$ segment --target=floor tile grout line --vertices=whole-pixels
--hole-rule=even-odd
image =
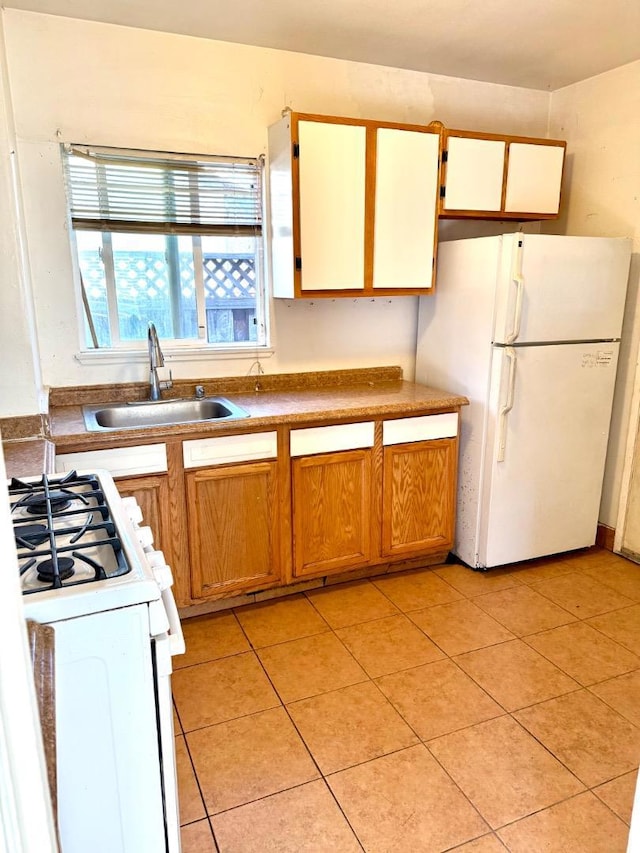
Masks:
[[[307,743],[291,715],[285,703],[283,701],[283,707],[293,727],[304,746],[320,777],[343,816],[363,852],[365,848],[355,830],[337,799],[318,763],[311,751]],[[271,684],[274,690],[277,690],[261,660],[259,661],[267,678]]]
[[[207,814],[207,819],[213,839],[215,851],[215,853],[221,853],[220,847],[217,839],[211,816]]]
[[[587,790],[590,789],[589,785],[580,778],[559,756],[554,753],[552,749],[545,744],[536,734],[531,731],[513,715],[519,712],[515,712],[511,716],[516,724],[521,727],[523,731],[533,738],[537,743],[569,773]],[[518,709],[522,711],[526,709]]]
[[[595,630],[597,631],[609,639],[619,643],[622,647],[635,654],[637,654],[633,650],[611,637],[596,625],[591,623],[591,619],[596,619],[602,616],[607,616],[611,613],[619,613],[625,610],[629,610],[633,607],[638,607],[638,604],[635,604],[630,607],[621,608],[616,611],[609,611],[608,613],[600,614],[597,616],[588,617],[582,620]],[[636,656],[640,657],[640,655]]]
[[[174,738],[180,735],[184,736],[185,732],[182,723],[175,699],[172,692],[172,704],[173,712],[177,718],[180,731],[176,734],[174,726]]]
[[[637,666],[601,680],[593,682],[589,684],[583,684],[575,675],[570,673],[556,662],[550,658],[544,653],[528,642],[528,637],[539,636],[539,634],[533,634],[521,638],[526,645],[574,681],[584,688],[602,683],[617,677],[640,669],[640,658]],[[610,638],[607,638],[622,650],[634,654]],[[569,627],[567,626],[558,626],[558,628]],[[557,629],[550,629],[551,632]],[[569,623],[570,625],[577,623]]]
[[[613,781],[623,778],[626,774],[621,774],[621,775],[591,788],[589,790],[602,804],[608,808],[611,813],[625,824],[629,829],[630,825],[630,819],[629,821],[617,814],[614,810],[596,791],[596,789]],[[627,771],[631,773],[635,771]]]
[[[552,701],[553,698],[561,698],[559,697],[551,697],[551,699],[546,700],[542,700],[542,702],[535,702],[530,705],[520,708],[516,709],[512,712],[505,709],[502,709],[505,711],[505,715],[509,716],[532,737],[549,753],[575,778],[577,778],[581,785],[587,790],[588,790],[596,796],[599,802],[602,802],[607,808],[618,820],[622,820],[608,805],[605,801],[600,798],[595,792],[595,789],[627,774],[628,773],[633,772],[633,770],[626,771],[621,774],[603,782],[599,782],[598,784],[593,786],[589,786],[576,776],[576,774],[572,771],[542,742],[525,727],[520,721],[515,719],[514,714],[527,709],[535,706],[547,701]],[[333,775],[342,771],[334,771],[333,773],[325,775],[322,772],[317,764],[317,763],[306,746],[306,742],[295,725],[288,710],[286,703],[283,701],[270,678],[269,679],[268,673],[265,672],[266,677],[273,688],[277,696],[280,700],[280,705],[275,707],[284,707],[288,717],[291,721],[296,731],[301,739],[305,745],[310,754],[312,761],[316,767],[320,775],[319,778],[327,782],[327,776]],[[570,678],[574,678],[570,674],[566,672],[553,661],[549,660],[546,656],[531,646],[527,639],[528,637],[532,637],[545,631],[554,630],[553,629],[544,629],[544,631],[533,632],[529,634],[521,635],[516,637],[516,639],[521,639],[529,648],[533,648],[533,652],[534,651],[546,660],[547,660],[561,672],[562,672]],[[577,689],[565,694],[559,694],[562,695],[571,695],[571,693],[579,692],[581,690],[589,692],[592,695],[596,696],[596,698],[600,698],[594,692],[591,688],[605,682],[636,671],[636,669],[628,670],[628,671],[617,676],[612,676],[608,678],[602,680],[604,681],[596,682],[590,685],[586,685],[578,684]],[[455,660],[452,659],[457,655],[449,655],[442,649],[432,639],[420,626],[416,625],[421,632],[426,635],[429,640],[434,643],[435,646],[441,650],[444,655],[444,659],[452,660],[452,662],[459,666]],[[624,610],[629,609],[637,605],[637,603],[631,599],[632,603],[619,608],[614,608],[613,610],[607,611],[603,614],[597,614],[597,616],[604,615],[617,612]],[[606,638],[618,645],[623,649],[628,651],[633,654],[634,653],[632,649],[629,649],[614,639],[598,629],[594,626],[591,626]],[[393,709],[398,713],[403,722],[407,725],[409,729],[415,733],[413,729],[398,710],[388,698],[383,693],[382,695],[386,702],[390,704]],[[635,727],[638,727],[630,720],[629,720],[615,708],[609,705],[609,703],[602,699],[601,699],[607,706],[619,716],[629,723]],[[370,676],[368,672],[364,671],[366,677],[363,681],[357,683],[366,683],[367,680],[373,682],[380,691],[375,679],[385,677],[383,676]],[[569,615],[574,616],[574,621],[589,624],[588,620],[592,618],[597,618],[590,616],[581,616],[576,619],[575,614],[571,614],[568,610]],[[400,609],[398,614],[401,614],[406,618],[413,624],[415,625],[409,613],[417,611],[404,611]],[[247,651],[253,651],[260,663],[263,669],[262,661],[257,653],[260,650],[255,649],[247,637],[247,640],[251,648]],[[377,617],[373,619],[364,620],[366,622],[354,623],[354,625],[364,624],[377,621],[389,617]],[[344,644],[341,639],[337,634],[337,631],[342,629],[335,629],[329,625],[329,629],[335,634],[338,640],[344,647]],[[474,595],[468,595],[464,593],[461,593],[462,599],[473,601]],[[429,752],[429,754],[434,755],[430,751],[428,746],[428,742],[423,741],[421,738],[417,738],[419,743],[425,746]],[[429,665],[427,664],[421,664],[416,667],[409,667],[404,670],[396,670],[395,673],[388,673],[393,674],[409,670],[415,668],[419,668],[420,666]],[[351,655],[361,668],[363,667],[347,647],[346,649],[347,653]],[[181,719],[176,707],[175,710],[178,722],[182,729],[181,723]],[[371,761],[376,760],[376,758],[372,758],[365,762],[360,762],[360,764],[368,763]],[[322,693],[314,695],[323,695],[334,691],[323,691]],[[564,610],[561,605],[559,605],[551,599],[552,603]],[[486,693],[487,692],[480,684],[476,685]],[[185,743],[187,736],[188,732],[184,731],[183,735],[185,738]],[[430,609],[430,607],[426,608],[422,607],[415,610],[421,610]],[[394,753],[402,750],[395,750],[390,753],[385,753],[385,755]],[[565,798],[567,800],[580,795],[576,794],[571,797]],[[499,707],[504,707],[496,700],[494,700]],[[495,835],[495,831],[490,828],[490,833]],[[217,660],[220,660],[231,656],[225,656],[222,658],[217,658]],[[577,570],[573,568],[572,572],[578,574]],[[462,670],[465,675],[470,678],[469,674]],[[246,633],[240,624],[243,633],[246,637]],[[464,797],[468,800],[464,792],[461,792]],[[200,788],[199,781],[198,786],[200,791],[202,797],[202,792]],[[335,689],[337,690],[346,689],[343,687]],[[449,776],[445,768],[443,768],[444,772]],[[493,614],[488,614],[491,618],[496,618],[491,615]],[[469,728],[473,726],[467,726],[462,729]],[[324,619],[324,618],[320,612],[319,616]],[[496,644],[489,644],[492,645],[501,645],[502,643]],[[341,806],[337,803],[338,806],[342,812]],[[210,823],[211,821],[211,816],[208,816]],[[380,589],[379,591],[388,598]],[[203,661],[202,663],[211,662],[209,661]],[[252,716],[250,715],[244,714],[243,716]],[[310,636],[318,636],[315,634],[313,635],[307,635]],[[190,757],[193,766],[192,758],[190,754]],[[214,836],[214,843],[217,843]],[[585,569],[584,574],[588,574]],[[395,606],[396,606],[394,602],[390,602]],[[344,627],[354,627],[349,625]],[[504,643],[513,641],[503,641]],[[235,617],[237,621],[237,617],[234,612]],[[614,589],[614,592],[618,592],[618,591]],[[328,633],[324,631],[320,633]],[[500,625],[499,620],[496,620]],[[466,654],[466,652],[462,652],[464,653],[459,654]],[[304,697],[307,698],[314,698],[312,697]],[[261,713],[259,712],[251,712],[254,713]],[[350,765],[353,766],[360,766],[358,765]],[[302,701],[300,700],[293,700],[296,701]],[[536,811],[531,814],[537,813]],[[561,625],[556,627],[562,627]],[[287,640],[282,642],[288,642]],[[486,646],[481,648],[487,648]],[[346,685],[347,687],[352,685]],[[200,728],[206,728],[205,726]],[[342,769],[348,769],[347,767]],[[584,794],[584,791],[580,792]],[[537,811],[543,811],[543,809]],[[431,605],[434,606],[439,606],[437,605]],[[263,648],[268,648],[266,647],[260,647]],[[563,802],[564,800],[558,801]],[[197,729],[192,731],[197,731]],[[582,572],[579,574],[583,574]],[[505,628],[508,626],[504,626]],[[195,767],[194,772],[195,774]],[[346,814],[345,817],[346,820]]]
[[[592,794],[596,796],[589,787],[584,790],[563,798],[547,806],[535,810],[527,814],[510,821],[500,826],[492,831],[497,835],[501,831],[507,828],[515,825],[536,815],[578,798],[587,794]],[[616,815],[619,821],[622,819]]]
[[[585,689],[602,702],[609,708],[620,716],[634,727],[640,729],[640,724],[631,720],[624,714],[616,708],[608,701],[600,696],[591,689],[592,688],[605,683],[606,682],[601,682],[585,687]],[[624,673],[619,676],[613,677],[615,678],[619,678],[632,673]],[[631,672],[638,672],[638,670],[634,670]],[[614,678],[608,680],[614,680]]]
[[[585,687],[574,677],[564,671],[556,664],[548,659],[534,648],[528,645],[523,638],[514,638],[516,639],[484,648],[496,648],[497,645],[504,645],[518,641],[525,642],[525,645],[541,657],[561,673],[572,681],[576,687],[552,696],[531,703],[527,705],[511,709],[504,708],[507,713],[511,713],[531,707],[577,691]],[[458,664],[463,673],[473,680],[476,685],[489,695],[492,699],[503,707],[505,707],[489,690],[477,681],[474,677]],[[485,649],[477,649],[470,652],[454,656],[457,658],[465,655],[483,651]],[[452,657],[451,660],[456,663],[459,662]]]
[[[318,615],[322,617],[332,631],[341,630],[342,628],[353,627],[351,624],[337,627],[337,628],[330,624],[327,619],[318,608],[309,594],[320,591],[339,591],[341,587],[347,583],[359,583],[362,579],[352,581],[323,587],[318,590],[309,590],[304,593],[307,599]],[[382,618],[389,618],[395,615],[399,615],[401,612],[393,602],[389,602],[396,608],[397,614],[390,614],[385,617],[374,617],[354,624],[363,624],[376,621]],[[371,579],[364,579],[366,585],[370,586],[381,594],[381,592],[376,586]]]
[[[302,734],[299,730],[288,709],[287,704],[282,698],[275,685],[271,680],[269,675],[265,668],[265,674],[269,680],[273,688],[281,700],[289,718],[296,731],[304,744],[308,752],[322,779],[329,790],[332,796],[359,843],[361,843],[359,838],[352,826],[347,816],[344,812],[331,787],[327,781],[327,776],[334,775],[334,773],[325,775],[322,771],[306,742]],[[335,629],[331,628],[331,631],[352,658],[360,667],[364,671],[367,678],[365,681],[357,682],[361,684],[369,681],[374,684],[374,685],[382,697],[399,716],[418,740],[418,745],[422,744],[426,749],[426,746],[417,733],[401,713],[384,694],[373,678],[371,678],[354,656],[337,635]],[[315,694],[316,696],[320,695],[324,695],[346,689],[346,687],[354,686],[356,685],[347,685],[330,691],[325,691],[319,694]],[[289,704],[293,704],[297,701],[304,701],[304,699],[311,699],[316,697],[314,696],[302,698],[289,703]],[[464,796],[467,801],[470,802],[464,793],[459,788],[453,779],[452,780],[453,784],[460,790],[461,795]],[[358,766],[377,759],[368,759],[370,760],[351,766]],[[258,656],[261,665],[264,670],[264,665],[262,661]],[[471,804],[475,811],[477,812],[477,809]],[[402,751],[400,750],[395,750],[394,752]],[[376,758],[384,757],[382,756],[377,756]],[[388,755],[393,753],[384,753]],[[448,778],[451,778],[447,772]],[[343,770],[350,768],[342,768]],[[336,773],[342,771],[334,771]],[[391,603],[396,606],[392,601]],[[443,767],[443,771],[446,772]]]
[[[240,804],[231,807],[227,809],[208,816],[209,820],[237,811],[246,807],[278,796],[284,793],[296,790],[317,782],[322,782],[343,815],[359,846],[364,852],[364,848],[340,805],[336,800],[334,795],[324,776],[321,775],[317,778],[293,785]]]
[[[543,591],[541,590],[534,590],[562,609],[566,610],[578,619],[584,621],[585,619],[594,618],[598,616],[624,609],[634,605],[633,601],[631,605],[627,604],[621,605],[599,613],[588,616],[580,616],[567,610],[567,608],[560,604]],[[540,585],[548,581],[542,580],[536,583]],[[569,574],[578,574],[576,571]],[[555,580],[555,578],[547,579],[548,580]],[[616,592],[617,595],[623,595],[620,593]],[[566,577],[565,575],[560,577]]]
[[[205,814],[217,853],[220,853],[212,823],[210,821],[206,802],[203,791],[196,769],[195,764],[187,738],[184,734],[185,746],[195,781],[198,789]],[[178,797],[178,806],[179,804],[179,795]]]
[[[461,844],[457,844],[453,847],[449,847],[438,853],[456,853],[456,851],[464,850],[464,847],[473,842],[490,837],[495,838],[500,843],[504,845],[499,838],[496,831],[490,829],[490,832],[480,835],[475,838]],[[504,847],[505,851],[508,851],[508,848]]]
[[[383,697],[392,707],[418,739],[419,745],[423,746],[449,779],[455,787],[474,810],[485,823],[485,824],[491,828],[488,822],[456,781],[429,748],[427,743],[422,739],[418,733],[402,713],[384,693],[374,679],[373,682]],[[509,714],[506,712],[497,716],[502,716]],[[471,727],[467,726],[458,731]],[[406,747],[403,749],[414,748],[412,747]],[[395,750],[395,752],[399,752],[403,750]],[[369,762],[362,762],[363,764]]]

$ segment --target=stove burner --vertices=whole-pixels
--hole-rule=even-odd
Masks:
[[[50,559],[45,560],[37,566],[38,575],[37,576],[39,581],[50,583],[57,577],[61,580],[66,580],[74,574],[74,559],[67,557],[58,557],[58,575],[54,572],[54,561]]]
[[[66,509],[70,506],[71,502],[67,494],[61,491],[50,491],[48,498],[43,494],[36,494],[28,496],[24,499],[23,503],[27,508],[27,512],[31,514],[46,514],[49,506],[53,514],[58,513]]]
[[[44,524],[28,524],[15,527],[15,537],[18,544],[24,544],[31,549],[43,543],[49,536],[49,530]]]

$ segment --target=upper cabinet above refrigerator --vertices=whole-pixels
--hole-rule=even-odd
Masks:
[[[438,128],[294,113],[288,113],[269,129],[269,183],[273,294],[277,297],[300,298],[406,295],[433,291],[437,234],[440,136]]]
[[[534,220],[557,218],[559,213],[562,178],[566,145],[565,141],[468,132],[443,128],[443,151],[439,213],[441,217]]]

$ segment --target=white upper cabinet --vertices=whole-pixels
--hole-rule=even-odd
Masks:
[[[452,210],[468,210],[501,211],[502,191],[506,146],[505,140],[490,140],[451,136],[448,141],[445,193],[443,207]]]
[[[300,121],[298,125],[299,152],[299,188],[300,254],[302,261],[301,289],[305,291],[322,290],[341,290],[364,286],[365,176],[366,128],[361,126]]]
[[[561,189],[566,143],[562,141],[482,134],[445,129],[441,185],[440,216],[455,218],[539,219],[556,217],[559,213]]]
[[[509,212],[530,211],[546,214],[556,215],[559,210],[561,184],[565,150],[563,146],[511,142],[509,146],[509,155],[506,186],[505,211]]]
[[[272,281],[274,296],[285,298],[400,295],[410,293],[429,293],[433,286],[438,211],[440,132],[427,127],[291,113],[269,129],[269,171]]]
[[[373,271],[373,288],[431,288],[433,279],[434,245],[437,221],[437,200],[439,176],[439,134],[378,127],[376,134],[376,166]]]

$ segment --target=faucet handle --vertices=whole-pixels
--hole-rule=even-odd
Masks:
[[[203,399],[205,395],[205,390],[203,385],[196,385],[195,388],[195,397],[198,399]]]
[[[159,382],[159,386],[161,390],[167,390],[171,389],[173,385],[172,376],[172,371],[173,370],[169,369],[169,379]]]

